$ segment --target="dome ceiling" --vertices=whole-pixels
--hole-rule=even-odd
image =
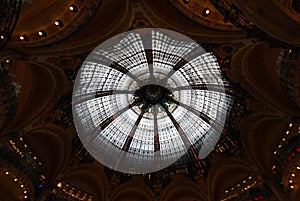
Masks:
[[[9,137],[23,137],[31,142],[27,145],[32,147],[35,155],[44,160],[48,160],[49,167],[45,171],[49,185],[45,197],[53,190],[62,194],[53,193],[57,201],[65,191],[56,187],[59,183],[70,184],[69,190],[73,188],[95,196],[96,200],[123,200],[134,199],[134,195],[142,191],[146,188],[147,196],[141,193],[138,198],[152,200],[156,199],[167,200],[177,199],[188,200],[211,200],[215,201],[235,195],[242,196],[249,191],[241,188],[248,188],[248,181],[257,182],[258,193],[263,193],[267,189],[260,186],[266,186],[271,188],[270,200],[288,200],[289,193],[282,192],[281,177],[276,177],[270,168],[273,157],[272,148],[278,139],[287,135],[281,131],[288,123],[298,121],[299,109],[287,99],[287,95],[280,87],[280,78],[277,74],[276,64],[280,49],[277,43],[270,45],[262,38],[253,38],[223,19],[222,15],[214,8],[209,0],[165,0],[137,1],[127,0],[105,1],[92,0],[88,1],[78,0],[59,1],[55,0],[24,0],[23,9],[12,39],[0,55],[0,59],[11,59],[13,72],[21,86],[17,114],[7,130],[1,131],[1,144]],[[137,180],[131,175],[108,170],[100,174],[105,168],[91,157],[80,142],[73,124],[71,99],[72,89],[78,69],[91,50],[108,38],[131,29],[144,26],[149,27],[159,27],[176,31],[191,37],[205,47],[218,46],[220,51],[214,50],[218,56],[218,62],[225,62],[229,64],[221,70],[227,75],[230,75],[239,92],[226,91],[237,96],[238,102],[228,126],[231,130],[223,133],[220,141],[207,160],[202,160],[198,163],[172,167],[155,173],[139,175]],[[259,0],[247,1],[249,7],[244,6],[245,1],[231,0],[242,4],[241,9],[251,8],[247,15],[264,22],[259,25],[279,39],[293,43],[296,33],[294,27],[285,25],[287,16],[272,21],[272,27],[264,14],[272,15],[272,10],[254,10],[256,4],[276,1],[263,1]],[[5,200],[22,200],[23,195],[18,186],[4,178],[6,169],[1,168],[1,181],[7,182],[9,186],[0,185],[7,193],[0,198],[10,197]],[[283,186],[291,192],[288,182],[290,169],[281,170],[287,173]],[[272,29],[273,23],[288,30],[281,29],[285,34],[277,35],[276,29]],[[296,201],[299,196],[299,187],[294,186],[292,199]],[[298,15],[296,5],[292,4],[293,14]],[[63,27],[55,24],[57,19],[62,19]],[[187,190],[191,183],[195,184],[192,191]],[[73,12],[75,7],[69,9],[73,4],[77,6],[78,12]],[[43,29],[48,35],[38,35]],[[299,173],[294,180],[294,183],[299,182]],[[292,136],[298,134],[298,123],[296,129]],[[84,176],[93,182],[87,180],[81,183]],[[278,11],[283,12],[277,6],[273,6]],[[25,33],[28,38],[20,39]],[[243,180],[252,177],[248,179],[243,187]],[[80,166],[83,171],[75,171]],[[62,162],[56,164],[56,158]],[[297,156],[291,160],[299,160]],[[96,167],[90,169],[85,166]],[[35,170],[28,172],[35,174]],[[59,132],[53,128],[59,128]],[[237,197],[237,201],[243,198]],[[243,163],[243,167],[238,166]]]

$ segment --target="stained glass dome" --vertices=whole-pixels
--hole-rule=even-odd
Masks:
[[[147,173],[156,171],[169,166],[179,160],[182,156],[187,155],[191,158],[203,159],[211,152],[218,141],[228,113],[233,103],[233,97],[226,93],[224,86],[229,85],[221,72],[215,56],[211,53],[207,53],[201,46],[186,36],[170,30],[151,28],[135,30],[120,34],[107,40],[92,51],[83,63],[77,76],[73,91],[73,118],[79,136],[85,147],[94,158],[104,165],[118,171],[129,173]]]

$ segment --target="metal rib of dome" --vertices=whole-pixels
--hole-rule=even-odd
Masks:
[[[204,49],[194,41],[183,35],[172,31],[161,29],[140,29],[120,34],[106,41],[93,50],[83,63],[76,80],[73,91],[73,117],[77,131],[82,142],[91,155],[101,163],[117,171],[135,173],[147,173],[162,169],[172,164],[187,153],[192,158],[203,159],[209,154],[219,140],[226,117],[233,103],[233,98],[225,92],[224,85],[230,85],[221,74],[216,58],[210,53],[206,53]]]

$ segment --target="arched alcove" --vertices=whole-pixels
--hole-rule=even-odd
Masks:
[[[211,200],[216,201],[222,200],[227,192],[228,189],[244,180],[244,179],[249,177],[251,174],[253,177],[254,171],[243,161],[238,159],[226,157],[227,158],[220,158],[214,161],[213,160],[212,166],[209,172],[208,181],[210,194],[211,196]],[[221,169],[219,164],[222,164]]]
[[[273,150],[275,146],[278,142],[282,135],[284,134],[286,125],[288,124],[287,120],[281,118],[277,116],[271,116],[268,114],[255,114],[248,117],[242,121],[240,126],[241,128],[241,140],[246,152],[252,156],[255,161],[258,165],[265,173],[270,175],[272,173],[273,157]]]
[[[81,165],[73,169],[62,177],[60,181],[70,185],[78,189],[83,192],[93,196],[93,201],[106,201],[107,191],[107,182],[105,178],[105,176],[101,168],[96,166],[92,164],[93,165]]]
[[[299,109],[289,101],[286,95],[281,86],[280,77],[278,76],[276,63],[280,54],[281,49],[277,48],[272,48],[266,44],[261,44],[251,48],[245,53],[241,62],[243,80],[241,80],[241,84],[246,91],[259,100],[263,102],[268,103],[268,105],[281,111],[296,115],[299,115],[300,113]]]
[[[140,191],[136,188],[131,188],[133,189],[128,188],[130,189],[125,189],[122,191],[118,193],[110,200],[113,201],[152,201],[152,198],[148,195],[142,191]]]
[[[152,190],[146,184],[143,180],[143,177],[140,175],[133,175],[130,180],[125,183],[122,184],[115,189],[113,191],[111,196],[110,201],[137,201],[142,200],[149,201],[153,200]]]
[[[14,80],[16,82],[21,86],[20,93],[18,97],[17,107],[17,111],[15,116],[8,126],[7,131],[11,131],[20,129],[24,127],[28,122],[42,113],[49,111],[55,104],[53,100],[57,95],[62,93],[66,89],[63,87],[62,76],[62,72],[54,68],[50,69],[44,66],[30,63],[26,61],[16,60],[12,62],[12,67],[11,71],[15,77]]]
[[[259,28],[271,36],[279,40],[300,47],[300,39],[299,34],[300,26],[298,22],[291,18],[287,15],[279,8],[275,6],[272,0],[267,0],[263,1],[259,0],[250,0],[246,1],[242,0],[233,0],[232,3],[240,9],[249,21],[250,21]]]
[[[166,187],[162,193],[161,197],[162,201],[171,201],[175,200],[182,201],[203,201],[208,200],[208,198],[206,194],[206,189],[201,189],[200,185],[182,176],[178,175],[174,177],[172,182]],[[206,185],[204,184],[203,184],[201,185]]]
[[[57,175],[59,171],[67,161],[67,156],[70,152],[70,143],[64,140],[68,136],[59,136],[64,134],[63,132],[59,132],[59,128],[57,133],[53,133],[48,131],[44,130],[34,130],[27,133],[23,135],[23,141],[27,144],[34,154],[42,164],[41,165],[45,172],[46,182],[51,182]]]

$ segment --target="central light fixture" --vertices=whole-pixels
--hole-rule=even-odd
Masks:
[[[228,113],[233,103],[233,97],[227,94],[224,86],[229,85],[222,74],[216,59],[212,53],[208,53],[198,44],[189,38],[176,32],[163,29],[150,28],[135,30],[120,34],[107,40],[92,51],[84,62],[77,76],[73,91],[73,118],[79,136],[83,144],[92,156],[101,163],[115,170],[128,173],[147,173],[160,170],[171,165],[184,156],[196,161],[205,158],[213,149],[219,139]]]

